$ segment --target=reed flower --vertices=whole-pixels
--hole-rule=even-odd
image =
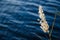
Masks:
[[[39,16],[41,20],[40,21],[41,26],[39,27],[45,32],[49,32],[49,29],[48,31],[49,27],[49,26],[45,18],[45,14],[43,12],[42,6],[39,6]]]

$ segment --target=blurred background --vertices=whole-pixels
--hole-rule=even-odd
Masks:
[[[41,18],[39,18],[38,9],[38,8],[40,4],[43,8],[43,12],[44,11],[46,18],[47,23],[48,21],[49,26],[49,30],[51,30],[53,21],[54,21],[54,15],[57,14],[56,17],[56,19],[54,27],[52,33],[52,38],[51,36],[52,40],[60,40],[60,0],[0,0],[0,40],[49,40],[49,34],[48,33],[44,33],[41,29],[40,26],[39,21],[36,20]]]

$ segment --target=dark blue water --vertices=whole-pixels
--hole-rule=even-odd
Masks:
[[[54,20],[54,15],[57,14],[58,14],[59,11],[60,13],[60,1],[58,0],[0,0],[0,40],[49,40],[49,34],[44,33],[41,29],[40,26],[39,21],[36,20],[39,19],[38,10],[39,5],[42,5],[46,18],[47,21],[49,25],[49,29],[50,31],[52,27],[52,23]],[[57,15],[56,15],[56,19],[52,34],[52,38],[51,36],[52,40],[60,40],[60,15]]]

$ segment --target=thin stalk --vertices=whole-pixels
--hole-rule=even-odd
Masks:
[[[52,28],[50,32],[49,33],[49,40],[52,40],[51,36],[52,38],[52,33],[55,22],[56,18],[56,14],[55,12],[54,20],[52,24]]]

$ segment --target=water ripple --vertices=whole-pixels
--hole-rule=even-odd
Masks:
[[[54,22],[54,17],[55,13],[58,14],[57,12],[60,12],[60,1],[58,0],[36,0],[38,1],[34,0],[0,0],[0,40],[40,40],[40,39],[44,40],[48,40],[49,39],[48,34],[44,33],[43,32],[40,28],[39,20],[38,22],[37,19],[40,19],[38,13],[38,9],[39,5],[42,5],[44,12],[46,16],[46,19],[50,27],[50,31],[51,29],[53,20]],[[59,28],[60,24],[60,20],[59,22],[60,18],[60,16],[57,15],[54,27],[52,35],[52,40],[60,40],[59,36],[60,38],[60,31],[59,33],[60,30],[60,26]]]

